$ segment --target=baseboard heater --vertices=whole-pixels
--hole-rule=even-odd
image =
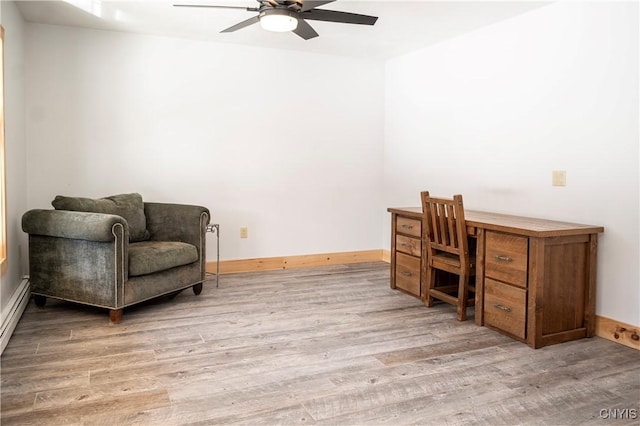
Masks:
[[[6,307],[2,312],[1,322],[0,345],[0,354],[3,352],[8,343],[10,338],[20,319],[29,301],[30,293],[29,277],[24,277],[15,291]]]

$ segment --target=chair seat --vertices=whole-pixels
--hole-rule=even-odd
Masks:
[[[431,256],[431,262],[435,265],[446,265],[457,269],[461,268],[459,256],[444,252],[442,252],[435,255]],[[475,269],[475,265],[476,261],[475,256],[469,256],[469,266],[472,273]]]
[[[144,242],[130,243],[129,248],[129,277],[139,276],[161,271],[176,267],[186,265],[198,261],[198,253],[197,249],[194,245],[182,242],[142,241]]]

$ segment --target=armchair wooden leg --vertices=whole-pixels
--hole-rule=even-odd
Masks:
[[[34,295],[34,301],[36,306],[43,309],[46,303],[46,297],[44,296],[38,295]]]
[[[197,295],[201,294],[203,287],[203,283],[200,283],[193,285],[193,291],[195,295]]]
[[[109,313],[110,323],[114,324],[118,324],[121,320],[123,315],[123,310],[121,309],[113,309],[109,311]]]

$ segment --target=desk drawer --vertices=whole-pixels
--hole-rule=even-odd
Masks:
[[[526,339],[526,290],[486,278],[485,280],[484,311],[485,324],[489,325],[509,333],[522,339]]]
[[[400,252],[406,253],[417,257],[421,257],[421,239],[400,235],[398,234],[396,237],[396,250]]]
[[[421,220],[414,219],[398,216],[397,218],[396,231],[400,233],[410,235],[416,237],[421,238]]]
[[[396,263],[395,284],[397,288],[400,288],[418,297],[421,295],[420,288],[420,280],[421,276],[420,263],[420,258],[411,256],[401,253],[396,253]]]
[[[528,238],[509,234],[505,234],[491,231],[486,231],[486,238],[485,261],[485,275],[489,277],[521,287],[526,288],[527,284],[528,242]]]

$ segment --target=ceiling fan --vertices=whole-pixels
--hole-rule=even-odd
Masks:
[[[242,9],[252,12],[258,12],[257,15],[221,31],[222,33],[233,32],[258,22],[266,30],[282,32],[291,31],[303,39],[308,40],[319,35],[305,20],[312,20],[330,22],[366,25],[374,25],[378,18],[373,16],[315,8],[330,3],[336,0],[257,0],[260,5],[256,7],[186,4],[174,4],[175,7],[189,7],[235,9]]]

